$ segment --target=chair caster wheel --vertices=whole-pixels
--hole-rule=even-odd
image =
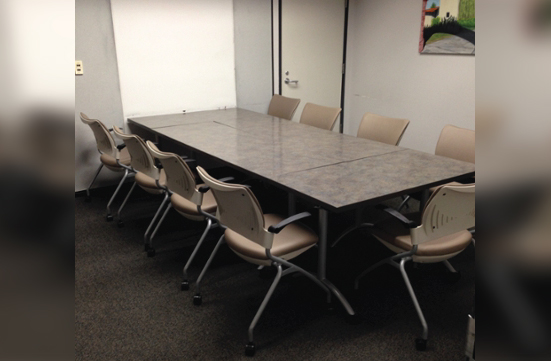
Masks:
[[[200,294],[196,294],[193,299],[193,304],[197,306],[200,306],[202,303],[202,296]]]
[[[357,325],[361,323],[361,319],[357,314],[351,315],[347,314],[346,317],[346,322],[349,324],[353,325]]]
[[[249,357],[250,357],[254,356],[255,352],[255,346],[253,342],[249,342],[245,347],[245,355]]]
[[[149,248],[147,251],[147,256],[151,258],[154,257],[155,257],[155,249],[153,248]]]
[[[451,284],[455,284],[456,283],[460,280],[461,276],[460,270],[456,272],[449,272],[446,277],[448,282]]]
[[[91,196],[86,196],[85,198],[85,202],[88,203],[92,202],[91,201]]]
[[[117,224],[119,228],[123,228],[124,226],[124,222],[121,220],[120,219],[117,223]]]
[[[113,216],[110,214],[109,213],[106,217],[106,221],[109,222],[113,221]]]
[[[150,248],[149,244],[145,244],[144,247],[144,251],[147,252]]]
[[[419,351],[425,351],[426,349],[427,344],[427,340],[421,338],[417,338],[415,341],[416,345],[416,349]]]
[[[189,282],[186,280],[181,283],[181,291],[188,291],[189,289]]]

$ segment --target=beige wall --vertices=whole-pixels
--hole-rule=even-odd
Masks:
[[[450,13],[450,17],[455,17],[456,19],[458,18],[459,10],[459,1],[461,0],[441,0],[440,3],[440,10],[439,15],[441,19],[445,19],[448,12]]]
[[[475,56],[453,55],[433,55],[419,54],[418,48],[421,24],[422,1],[398,0],[390,1],[352,0],[350,11],[349,38],[347,64],[344,131],[348,134],[356,135],[362,115],[367,111],[387,116],[411,119],[411,122],[401,142],[402,146],[433,153],[441,130],[447,123],[471,129],[475,128]]]

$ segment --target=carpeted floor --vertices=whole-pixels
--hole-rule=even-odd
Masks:
[[[175,212],[170,213],[156,238],[156,257],[148,258],[143,250],[143,234],[161,199],[137,189],[124,210],[125,227],[119,229],[116,222],[105,222],[105,207],[114,187],[92,190],[92,203],[85,203],[84,197],[75,197],[76,267],[75,312],[76,360],[234,360],[247,359],[244,354],[248,327],[272,280],[260,278],[256,267],[241,260],[226,247],[222,247],[203,283],[203,304],[199,307],[193,305],[194,283],[188,292],[181,291],[182,269],[206,223],[187,220]],[[325,294],[306,278],[290,276],[282,280],[255,330],[256,360],[464,360],[467,315],[473,306],[475,286],[474,250],[472,246],[450,261],[463,275],[456,284],[449,284],[443,264],[432,264],[415,267],[409,265],[408,272],[429,326],[429,342],[426,352],[415,351],[414,340],[421,333],[421,326],[399,271],[385,265],[364,278],[357,292],[353,290],[353,278],[371,264],[392,254],[365,231],[356,231],[328,252],[328,277],[347,297],[361,319],[360,325],[349,324],[340,304],[332,314],[325,309]],[[266,212],[284,212],[286,208],[285,193],[251,181],[252,188]],[[190,280],[195,280],[220,235],[220,230],[213,230],[191,267]],[[354,214],[346,213],[329,216],[329,240],[333,239],[353,222]],[[311,271],[316,271],[317,250],[313,249],[295,259],[296,263]],[[314,215],[305,222],[317,230],[315,211],[299,203],[297,211],[310,210]],[[377,211],[367,210],[365,216],[371,220],[381,217]],[[118,207],[124,196],[120,195],[114,206]],[[126,183],[122,193],[130,188]]]

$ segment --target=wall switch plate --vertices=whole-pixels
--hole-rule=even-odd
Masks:
[[[84,62],[76,60],[78,61],[75,61],[75,74],[78,75],[83,75],[83,63]]]

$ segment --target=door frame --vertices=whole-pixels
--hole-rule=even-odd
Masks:
[[[274,94],[282,95],[282,24],[282,0],[272,0],[272,56],[273,54],[272,69],[274,90]],[[339,132],[343,133],[344,124],[345,102],[345,93],[346,67],[347,44],[349,15],[349,0],[343,0],[345,4],[343,43],[342,77],[341,86],[341,95],[340,106],[342,110],[339,123]],[[274,39],[277,33],[277,41]],[[278,20],[274,21],[276,15]],[[276,67],[278,68],[278,72],[275,71]],[[277,52],[277,60],[275,55]]]

